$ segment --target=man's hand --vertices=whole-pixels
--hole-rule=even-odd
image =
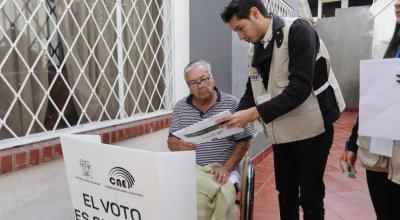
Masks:
[[[180,148],[183,150],[195,150],[197,147],[197,145],[189,142],[184,142],[186,141],[180,140],[178,138],[178,142],[180,143]]]
[[[182,140],[172,136],[173,137],[169,137],[167,141],[168,147],[171,151],[184,151],[195,150],[197,146],[197,145],[194,144],[189,142],[186,142]]]
[[[340,158],[340,164],[343,172],[345,172],[349,178],[355,178],[356,169],[355,168],[355,163],[357,158],[357,154],[351,151],[348,150],[344,152]]]
[[[214,176],[214,180],[221,185],[224,185],[227,181],[229,177],[230,172],[225,169],[224,166],[220,166],[213,169],[212,173]]]
[[[355,163],[357,158],[357,154],[356,154],[353,152],[348,150],[347,152],[346,150],[346,161],[349,167],[352,167],[355,171]]]
[[[223,127],[231,128],[236,127],[243,127],[248,123],[251,121],[258,119],[260,116],[256,108],[257,107],[253,107],[248,109],[236,112],[233,114],[227,117],[222,118],[216,122],[220,124]]]

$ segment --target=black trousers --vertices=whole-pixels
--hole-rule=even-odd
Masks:
[[[400,185],[388,180],[388,173],[384,172],[378,172],[367,170],[366,173],[368,187],[371,198],[377,218],[377,220],[400,220]]]
[[[323,200],[325,196],[325,187],[323,179],[328,156],[333,140],[333,126],[328,126],[325,132],[315,137],[300,141],[282,144],[273,145],[275,173],[276,188],[279,193],[280,216],[282,220],[299,220],[299,205],[301,205],[304,215],[304,220],[317,220],[324,219],[324,213],[325,213]]]

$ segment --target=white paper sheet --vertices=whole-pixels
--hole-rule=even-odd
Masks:
[[[393,140],[382,138],[375,137],[371,137],[370,152],[376,154],[388,157],[392,157],[394,144]]]
[[[360,96],[359,119],[359,134],[365,136],[378,137],[393,140],[400,140],[400,84],[396,80],[396,74],[400,74],[400,59],[381,59],[379,60],[364,60],[360,62]]]
[[[173,135],[187,142],[190,142],[196,144],[206,143],[215,139],[218,139],[242,132],[245,129],[236,127],[231,129],[221,127],[216,121],[221,118],[231,115],[230,110],[226,110],[210,118],[204,120],[192,125],[173,133]]]

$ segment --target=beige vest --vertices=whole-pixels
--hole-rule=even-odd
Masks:
[[[266,134],[273,144],[278,144],[292,142],[307,139],[318,135],[324,132],[324,124],[318,101],[316,96],[331,85],[334,91],[339,109],[343,111],[345,107],[345,103],[338,84],[331,68],[329,56],[325,46],[320,39],[320,50],[317,58],[324,57],[327,63],[328,69],[328,81],[320,88],[311,93],[307,99],[300,105],[291,111],[279,117],[267,124],[262,122]],[[275,42],[274,45],[269,75],[267,92],[263,84],[261,76],[256,69],[251,66],[254,50],[253,45],[249,50],[249,73],[254,99],[257,106],[269,98],[273,98],[279,95],[289,85],[289,55],[288,40],[290,26],[296,18],[283,18],[285,25],[282,30],[285,37],[279,49]]]
[[[357,140],[357,145],[359,146],[357,154],[361,162],[366,169],[379,172],[388,172],[388,179],[395,183],[400,184],[400,141],[394,141],[393,154],[391,158],[375,154],[370,153],[370,145],[371,137],[359,136]]]

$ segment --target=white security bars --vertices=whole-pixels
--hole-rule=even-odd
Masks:
[[[282,0],[264,0],[268,8],[268,11],[284,17],[290,17],[294,16],[294,11],[287,3]]]
[[[61,133],[72,133],[144,118],[165,113],[172,106],[171,102],[173,95],[173,56],[172,13],[171,0],[2,0],[0,6],[0,78],[0,149],[44,139],[55,137]]]

